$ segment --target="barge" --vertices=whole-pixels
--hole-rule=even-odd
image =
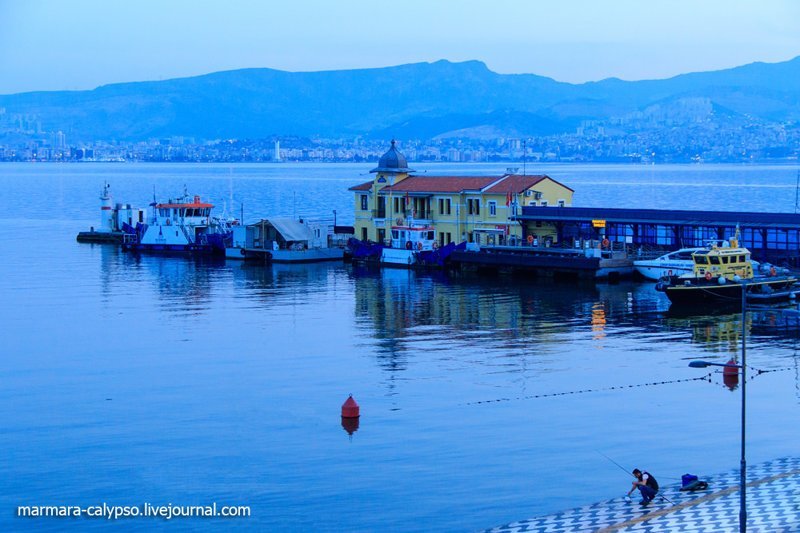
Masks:
[[[231,241],[225,249],[226,259],[243,260],[254,260],[271,263],[306,263],[343,260],[344,254],[343,246],[339,246],[335,238],[337,228],[334,224],[324,220],[294,219],[286,217],[271,217],[252,224],[233,227]]]

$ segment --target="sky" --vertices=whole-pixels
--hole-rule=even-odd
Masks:
[[[193,0],[0,0],[0,94],[42,90],[84,90],[110,83],[166,79],[234,69],[266,67],[290,71],[308,71],[371,68],[444,59],[452,61],[481,60],[495,73],[532,73],[574,83],[617,77],[625,80],[660,79],[688,72],[725,69],[757,61],[780,62],[800,55],[800,3],[796,0],[479,0],[406,0],[389,3],[378,0]]]

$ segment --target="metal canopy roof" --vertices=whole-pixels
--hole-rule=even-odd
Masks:
[[[270,225],[275,228],[277,232],[281,234],[286,241],[309,241],[314,238],[312,230],[306,225],[296,220],[289,217],[273,217],[248,225],[253,226]]]
[[[549,207],[522,207],[522,214],[517,218],[532,221],[538,220],[583,222],[594,220],[604,220],[608,222],[650,224],[728,226],[740,224],[752,227],[775,227],[800,228],[800,214],[784,213],[733,212],[711,211],[636,209],[604,208]]]

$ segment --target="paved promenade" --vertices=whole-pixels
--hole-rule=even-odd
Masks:
[[[550,515],[516,522],[488,530],[492,533],[617,531],[624,532],[738,532],[739,508],[739,469],[724,474],[699,478],[709,483],[709,490],[693,492],[679,492],[680,484],[670,485],[663,483],[659,495],[647,508],[639,505],[639,492],[632,494],[632,503],[621,497]],[[800,458],[784,458],[747,467],[747,527],[749,532],[771,533],[780,532],[800,532]]]

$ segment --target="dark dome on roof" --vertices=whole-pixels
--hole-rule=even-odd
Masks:
[[[380,158],[377,168],[371,170],[370,173],[381,172],[404,173],[413,172],[415,171],[413,169],[409,169],[405,156],[397,150],[395,140],[392,140],[390,149]]]

